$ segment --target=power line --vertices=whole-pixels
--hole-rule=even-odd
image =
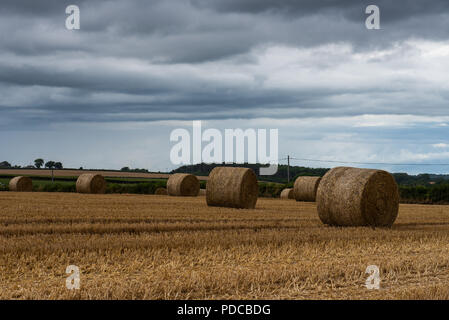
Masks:
[[[383,165],[404,166],[449,166],[449,163],[401,163],[379,162],[364,162],[350,161],[332,160],[318,159],[302,158],[298,158],[290,156],[287,157],[278,159],[278,162],[286,160],[288,161],[292,160],[303,161],[315,162],[332,163],[353,164],[370,165]]]
[[[315,159],[303,158],[289,157],[290,160],[306,161],[315,162],[336,163],[349,164],[373,165],[384,165],[405,166],[449,166],[449,163],[400,163],[378,162],[367,162],[347,161],[333,160]],[[287,160],[287,158],[282,158],[284,159],[278,159],[281,160]]]

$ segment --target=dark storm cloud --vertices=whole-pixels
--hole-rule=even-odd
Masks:
[[[0,14],[19,14],[23,16],[31,17],[56,15],[61,12],[65,12],[66,7],[73,4],[82,5],[89,2],[89,0],[41,0],[37,1],[21,0],[2,0],[0,7]]]
[[[69,1],[50,0],[40,1],[3,0],[0,4],[0,95],[0,111],[4,122],[44,124],[48,121],[142,121],[170,119],[203,119],[271,117],[351,115],[367,113],[423,113],[422,104],[428,106],[424,112],[439,115],[448,99],[448,93],[441,89],[437,98],[418,95],[420,83],[409,78],[391,79],[392,83],[358,85],[358,80],[339,80],[336,84],[308,86],[307,82],[296,85],[278,84],[282,79],[269,79],[275,70],[265,70],[270,61],[259,62],[267,47],[284,46],[306,50],[317,46],[350,43],[351,49],[347,55],[379,48],[393,47],[399,42],[413,38],[423,38],[427,40],[447,40],[449,36],[449,1],[420,2],[414,1],[248,1],[239,0],[145,1],[141,0]],[[333,68],[349,59],[343,54],[325,55],[321,57],[314,53],[304,69],[313,69],[312,74]],[[380,6],[382,31],[367,31],[364,25],[366,15],[364,11],[368,3]],[[81,31],[65,30],[65,6],[75,4],[81,8]],[[401,61],[396,57],[373,57],[368,64],[380,59]],[[346,67],[346,72],[357,75],[357,67]],[[407,100],[409,90],[416,94]],[[360,108],[362,101],[370,107]]]
[[[65,6],[74,1],[6,1],[0,3],[0,15],[2,19],[2,30],[15,36],[3,38],[2,49],[18,53],[36,55],[58,50],[79,50],[93,52],[99,55],[132,56],[141,58],[158,59],[169,63],[180,62],[195,63],[220,59],[248,52],[252,48],[269,43],[306,47],[340,41],[349,41],[359,50],[369,50],[373,48],[390,45],[399,40],[412,37],[423,37],[431,39],[447,39],[449,35],[448,1],[432,1],[432,5],[422,1],[375,1],[381,10],[382,32],[375,33],[367,31],[364,26],[366,15],[364,10],[371,1],[244,1],[153,1],[133,0],[75,1],[82,11],[82,39],[75,43],[49,41],[36,26],[45,23],[54,30],[64,28]]]
[[[429,1],[403,0],[399,1],[383,0],[378,0],[374,1],[370,0],[324,0],[320,1],[312,0],[287,0],[283,1],[271,0],[192,0],[192,3],[202,8],[209,8],[221,12],[249,13],[253,14],[266,13],[277,13],[282,15],[295,16],[301,17],[312,14],[323,13],[339,12],[343,15],[357,20],[365,14],[365,8],[369,5],[377,5],[382,11],[385,22],[392,22],[418,16],[424,16],[428,14],[437,14],[449,11],[449,3],[443,0]]]
[[[125,2],[116,0],[83,5],[88,15],[83,22],[87,31],[113,31],[117,37],[137,36],[149,45],[141,50],[148,50],[150,54],[163,55],[169,62],[198,62],[215,60],[247,52],[255,46],[270,43],[305,47],[341,41],[351,42],[357,50],[367,50],[391,45],[406,38],[423,37],[430,39],[449,39],[449,1],[437,0],[428,3],[414,0],[398,1],[383,0],[374,2],[349,0],[341,1],[317,1],[313,0],[297,1],[260,1],[256,0],[208,1],[204,0],[182,1],[141,1],[137,0]],[[380,7],[382,32],[374,33],[365,29],[364,23],[367,16],[365,9],[370,3]]]

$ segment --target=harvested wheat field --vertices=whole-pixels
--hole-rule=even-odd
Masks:
[[[331,299],[449,299],[449,206],[401,205],[398,218],[391,229],[359,227],[331,227],[323,225],[318,218],[315,204],[275,199],[259,199],[254,210],[208,207],[204,198],[198,197],[187,198],[150,195],[98,195],[67,193],[25,193],[1,192],[0,197],[0,299]],[[69,264],[79,266],[81,273],[80,290],[66,289],[66,268]],[[368,275],[364,273],[368,265],[377,265],[380,269],[380,290],[368,290],[364,285]]]
[[[142,178],[163,179],[167,179],[172,175],[163,173],[147,173],[133,172],[111,171],[97,170],[99,171],[91,170],[84,170],[66,169],[61,170],[53,170],[54,177],[77,177],[85,173],[98,174],[111,178],[115,177],[130,178]],[[51,177],[51,170],[47,169],[0,169],[0,174],[5,175],[16,175],[39,176],[44,176]],[[207,180],[209,177],[201,176],[196,176],[200,180]]]

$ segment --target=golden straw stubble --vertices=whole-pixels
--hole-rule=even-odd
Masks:
[[[181,173],[177,173],[170,176],[167,182],[167,189],[168,195],[173,196],[197,196],[200,189],[200,185],[198,179],[195,175]]]
[[[294,196],[294,192],[293,188],[287,188],[283,190],[282,191],[280,195],[280,198],[283,199],[292,199],[296,198]]]
[[[9,185],[9,189],[10,191],[19,192],[31,192],[32,190],[32,179],[28,177],[21,176],[17,176],[10,180]]]
[[[79,176],[76,183],[76,189],[78,193],[93,194],[104,194],[106,191],[106,182],[103,176],[98,174],[96,174],[86,173]]]
[[[348,167],[336,167],[325,174],[320,183],[317,194],[317,208],[320,220],[326,224],[340,226],[391,226],[397,218],[399,206],[399,194],[398,187],[394,178],[391,174],[383,170],[354,168]]]
[[[316,200],[316,196],[318,187],[322,177],[308,176],[300,176],[295,180],[294,187],[294,196],[297,201],[308,201],[313,202]]]
[[[253,170],[249,168],[235,167],[216,167],[210,173],[206,188],[206,201],[208,206],[214,206],[251,209],[255,208],[258,196],[258,186],[257,177]]]

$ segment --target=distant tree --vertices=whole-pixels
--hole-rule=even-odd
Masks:
[[[56,163],[53,161],[49,161],[45,163],[45,167],[49,169],[51,169],[52,179],[52,184],[54,181],[54,173],[53,171],[55,168]]]
[[[125,167],[121,168],[121,171],[130,171],[130,168],[128,167]]]
[[[1,162],[0,163],[0,168],[11,168],[11,164],[9,162],[5,161]]]
[[[53,161],[49,161],[45,163],[45,167],[49,169],[54,169],[55,167],[55,162]]]
[[[79,170],[83,170],[83,167],[80,167]]]
[[[44,160],[40,158],[39,158],[35,160],[34,159],[35,167],[39,169],[44,165]]]
[[[60,162],[55,162],[54,166],[56,170],[57,169],[59,170],[63,169],[63,164]]]

